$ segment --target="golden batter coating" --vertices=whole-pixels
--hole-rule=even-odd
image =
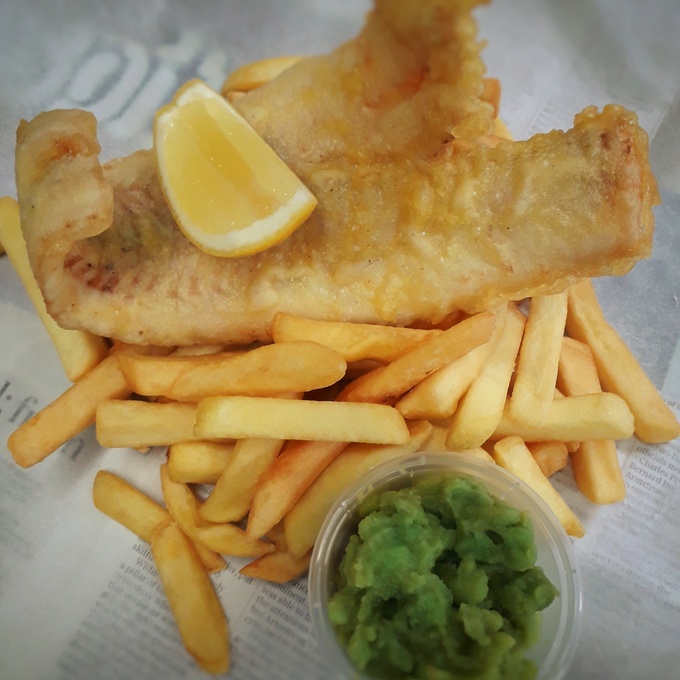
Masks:
[[[47,112],[20,126],[17,149],[17,181],[22,223],[34,271],[50,311],[60,324],[131,342],[167,345],[269,341],[271,320],[278,310],[316,318],[403,325],[435,325],[457,311],[474,312],[507,300],[556,291],[587,277],[624,273],[651,251],[656,184],[649,168],[647,137],[633,114],[616,105],[579,114],[571,131],[555,131],[520,142],[502,141],[492,149],[487,142],[494,126],[494,107],[484,99],[484,71],[470,13],[475,0],[379,0],[361,35],[328,55],[300,61],[271,82],[239,98],[235,105],[311,189],[320,203],[306,223],[282,243],[254,256],[224,259],[202,253],[181,234],[164,203],[151,151],[142,151],[100,166],[94,117],[77,110]]]

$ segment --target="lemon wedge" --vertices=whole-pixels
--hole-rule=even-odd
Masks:
[[[304,222],[317,204],[315,197],[275,152],[221,95],[200,80],[192,80],[180,89],[171,103],[159,110],[154,119],[154,146],[161,185],[166,200],[179,227],[188,239],[201,249],[215,256],[231,257],[248,255],[262,251],[282,241]]]

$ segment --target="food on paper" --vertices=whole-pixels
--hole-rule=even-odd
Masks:
[[[260,252],[282,241],[303,223],[316,206],[317,200],[290,169],[224,98],[201,81],[191,81],[181,88],[172,102],[157,113],[154,122],[154,146],[161,189],[178,227],[194,245],[212,255],[223,257],[236,257]]]
[[[432,425],[426,421],[414,421],[410,427],[411,439],[407,444],[396,446],[379,446],[363,444],[352,444],[340,452],[325,468],[315,481],[304,490],[304,494],[297,493],[300,499],[285,511],[284,530],[287,546],[294,556],[302,556],[313,547],[325,517],[335,501],[345,489],[369,470],[389,460],[411,455],[423,447],[432,430]]]
[[[243,438],[237,440],[224,467],[209,496],[201,506],[199,511],[202,518],[212,522],[239,521],[245,517],[251,508],[255,494],[263,475],[280,453],[286,440],[273,438]]]
[[[559,441],[543,441],[541,442],[533,442],[527,443],[527,447],[530,451],[544,476],[548,478],[560,470],[564,469],[569,464],[569,450],[565,442]]]
[[[241,568],[240,573],[245,576],[266,580],[278,583],[284,583],[305,574],[310,564],[311,556],[311,549],[301,556],[294,555],[288,548],[282,525],[278,524],[271,529],[266,536],[275,544],[275,550],[258,558]]]
[[[473,349],[488,342],[496,326],[496,314],[489,312],[483,312],[464,320],[416,347],[388,364],[369,372],[353,381],[342,393],[341,399],[352,402],[382,402],[390,398],[400,396],[431,374],[463,356]]]
[[[427,330],[414,328],[387,326],[377,327],[373,324],[364,324],[339,321],[324,321],[280,312],[275,315],[272,326],[272,335],[275,343],[303,340],[317,342],[338,352],[348,362],[355,362],[363,360],[373,360],[383,363],[389,363],[442,331],[435,329]]]
[[[512,395],[509,406],[509,415],[516,420],[540,424],[545,420],[553,400],[560,354],[564,332],[567,310],[567,291],[555,295],[535,296],[531,301],[521,348],[517,360]]]
[[[156,530],[171,519],[170,512],[131,484],[112,472],[101,470],[95,475],[92,494],[95,507],[114,520],[134,533],[142,539],[150,543]],[[221,556],[198,543],[193,543],[198,555],[208,573],[212,573],[223,570],[227,564]]]
[[[155,530],[151,543],[151,552],[185,647],[204,671],[214,675],[226,673],[230,665],[230,654],[228,624],[217,594],[190,540],[174,522],[168,522]]]
[[[233,109],[201,82],[189,83],[157,117],[154,149],[101,165],[94,117],[80,110],[46,112],[19,127],[16,162],[22,230],[15,201],[0,198],[0,235],[31,295],[46,302],[37,306],[75,386],[17,429],[8,445],[18,463],[27,467],[42,460],[94,420],[102,447],[169,447],[168,459],[159,470],[165,508],[120,478],[102,470],[94,480],[95,506],[149,542],[186,646],[206,672],[221,673],[230,665],[225,615],[206,575],[225,568],[224,554],[253,558],[240,573],[281,583],[304,573],[325,514],[344,486],[381,462],[422,450],[452,449],[499,464],[527,482],[543,497],[571,536],[583,536],[584,527],[547,478],[570,463],[580,491],[595,503],[617,503],[625,492],[614,441],[633,434],[654,442],[678,436],[678,423],[599,310],[587,277],[624,273],[651,251],[656,186],[648,165],[647,138],[633,114],[615,106],[579,113],[573,129],[513,143],[499,116],[500,83],[485,76],[470,10],[479,2],[379,1],[359,36],[323,58],[266,60],[243,68],[226,79],[223,91],[234,103]],[[215,143],[258,177],[272,165],[293,173],[295,192],[309,186],[319,204],[303,225],[279,216],[259,232],[251,198],[260,191],[257,178],[227,196],[221,192],[235,177],[215,172],[202,145]],[[186,183],[188,173],[211,181],[211,195],[236,207],[242,230],[213,222],[215,207]],[[227,147],[225,129],[253,139],[241,116],[287,165]],[[469,608],[464,621],[472,631],[489,618]],[[530,296],[528,320],[513,301]],[[194,485],[211,485],[206,501],[195,492]],[[188,124],[196,128],[198,148],[189,143]]]
[[[633,416],[627,403],[617,395],[612,393],[598,393],[553,399],[546,416],[540,425],[514,420],[510,415],[507,403],[497,428],[491,436],[494,440],[513,435],[519,436],[525,441],[583,441],[589,439],[625,439],[632,436],[634,427]]]
[[[28,259],[24,237],[21,230],[19,208],[17,202],[9,197],[1,197],[0,202],[0,254],[6,252],[28,295],[58,354],[68,380],[76,381],[108,355],[108,344],[103,338],[85,331],[65,329],[59,326],[48,313],[41,293],[36,282]]]
[[[534,678],[536,665],[526,657],[528,649],[537,642],[541,619],[536,614],[549,606],[559,593],[536,563],[537,551],[529,515],[513,508],[490,494],[481,482],[468,478],[442,474],[424,474],[404,489],[372,492],[359,506],[357,531],[351,535],[339,567],[338,589],[328,603],[328,615],[340,642],[357,669],[377,678],[431,678],[437,675],[472,678]]]
[[[395,406],[404,417],[410,419],[431,419],[436,420],[451,417],[456,410],[460,400],[467,391],[473,381],[479,376],[495,345],[494,336],[489,341],[471,350],[458,359],[439,369],[419,382],[398,401]],[[502,333],[505,322],[497,320],[493,335]]]
[[[173,444],[168,449],[168,469],[171,479],[178,482],[204,484],[215,484],[222,475],[231,457],[235,444],[231,442],[224,442],[197,441]]]
[[[127,356],[121,359],[121,369],[137,394],[152,396],[164,396],[177,401],[196,402],[205,397],[230,394],[256,396],[266,396],[319,389],[333,384],[345,376],[346,362],[337,352],[317,343],[305,341],[294,341],[282,344],[265,345],[246,352],[223,352],[186,356],[173,356],[167,359],[151,356]]]
[[[615,503],[624,500],[626,493],[625,482],[619,461],[615,443],[612,439],[591,439],[579,442],[570,458],[572,471],[577,487],[590,501],[600,504]],[[600,381],[592,352],[589,346],[571,338],[565,337],[562,344],[557,381],[565,395],[594,394],[601,392]]]
[[[461,400],[451,419],[445,445],[449,450],[465,450],[482,445],[492,435],[501,419],[517,355],[523,335],[525,324],[525,317],[512,303],[506,311],[497,337],[493,340],[495,344],[493,350],[484,366]]]
[[[311,551],[301,557],[296,557],[286,550],[277,550],[257,558],[240,569],[240,573],[245,576],[269,581],[277,583],[285,583],[305,574],[310,564]]]
[[[225,396],[204,399],[198,404],[194,428],[195,435],[204,439],[227,438],[280,438],[294,440],[316,440],[332,442],[347,442],[352,441],[385,444],[396,444],[405,443],[409,437],[408,429],[402,416],[393,408],[387,405],[364,403],[348,403],[337,401],[294,400],[269,397]]]
[[[198,401],[206,397],[231,394],[258,397],[316,390],[334,384],[344,376],[347,366],[343,358],[333,350],[314,342],[299,341],[281,344],[266,345],[233,357],[228,357],[221,361],[214,361],[207,355],[202,363],[180,374],[166,392],[161,394],[179,401]]]
[[[23,467],[29,467],[43,460],[57,449],[95,422],[97,410],[99,405],[110,400],[119,400],[129,396],[131,390],[120,370],[117,355],[113,353],[82,377],[67,390],[21,425],[14,431],[7,442],[7,446],[15,461]],[[126,404],[135,402],[120,402]]]
[[[195,441],[201,438],[193,434],[197,408],[195,404],[171,402],[148,402],[137,400],[108,399],[97,405],[95,418],[97,440],[102,446],[110,448],[130,448],[143,449],[154,446],[168,446],[172,444]]]
[[[582,537],[585,531],[580,521],[545,476],[523,440],[516,436],[509,436],[497,441],[493,448],[492,456],[497,464],[514,474],[537,492],[553,511],[560,521],[568,534],[575,537]]]
[[[101,470],[96,473],[93,488],[93,501],[96,508],[130,530],[142,539],[150,543],[156,529],[161,525],[171,520],[171,516],[166,509],[134,486],[115,474],[108,471]]]
[[[441,324],[454,314],[489,309],[509,299],[557,292],[586,277],[624,273],[650,252],[653,232],[652,207],[659,197],[649,166],[647,137],[633,114],[617,106],[582,111],[569,132],[555,131],[524,141],[487,143],[496,134],[494,106],[484,98],[484,69],[470,12],[475,3],[397,2],[379,2],[358,37],[325,56],[301,60],[271,81],[237,99],[234,106],[315,195],[319,205],[306,222],[281,243],[249,257],[223,258],[209,255],[189,241],[178,227],[165,199],[153,151],[144,151],[101,165],[94,117],[80,110],[46,112],[19,126],[16,162],[18,194],[30,261],[49,310],[59,324],[134,343],[177,345],[270,341],[272,320],[278,311],[326,320],[366,322],[401,326]],[[58,211],[51,199],[56,186],[69,188],[58,193]]]
[[[680,424],[651,381],[618,334],[604,318],[590,280],[569,289],[569,308],[566,327],[570,336],[587,344],[592,352],[597,368],[600,381],[605,389],[619,395],[627,401],[635,417],[635,434],[642,441],[653,443],[667,441],[680,435]]]

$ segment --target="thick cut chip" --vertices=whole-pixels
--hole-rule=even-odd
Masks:
[[[130,530],[143,540],[150,543],[157,528],[172,519],[169,512],[154,500],[132,485],[112,472],[101,470],[95,476],[93,488],[93,500],[96,508]]]
[[[532,425],[515,421],[509,416],[507,405],[492,438],[496,440],[513,435],[521,437],[525,442],[538,441],[551,441],[578,442],[593,439],[624,439],[632,436],[634,424],[633,416],[625,401],[615,394],[609,393],[597,393],[554,399],[546,417],[541,425]]]
[[[194,441],[174,444],[169,447],[168,454],[168,469],[170,476],[174,481],[186,483],[213,484],[219,479],[232,453],[234,446],[232,442]]]
[[[497,343],[479,375],[461,400],[451,420],[446,445],[449,450],[463,450],[480,446],[491,436],[501,419],[515,362],[525,325],[525,316],[512,304],[508,306],[503,329]]]
[[[148,396],[164,396],[177,401],[194,402],[208,396],[236,394],[255,396],[270,396],[293,391],[303,392],[322,388],[334,383],[343,377],[347,366],[341,355],[331,349],[315,342],[297,341],[258,347],[249,351],[226,351],[214,353],[187,354],[183,352],[166,357],[148,356],[127,356],[121,362],[121,368],[132,390],[138,394]]]
[[[545,419],[553,399],[567,311],[567,293],[563,292],[556,295],[536,296],[532,299],[517,363],[514,384],[509,407],[509,414],[515,421],[539,424]]]
[[[175,219],[182,232],[199,248],[213,255],[234,257],[248,255],[262,251],[282,241],[304,222],[317,204],[313,195],[271,148],[225,99],[202,82],[196,80],[188,83],[178,92],[173,102],[159,111],[154,122],[154,145],[162,190]]]
[[[225,357],[207,356],[195,366],[180,374],[165,394],[172,399],[180,401],[198,401],[208,396],[229,395],[271,396],[289,392],[304,392],[329,386],[342,378],[347,368],[345,360],[335,351],[315,342],[296,341],[263,346],[236,356]]]
[[[74,382],[81,377],[105,358],[108,352],[108,346],[104,339],[86,331],[65,329],[59,326],[48,313],[42,294],[36,282],[30,265],[20,224],[19,208],[17,202],[9,197],[1,197],[0,202],[0,246],[4,248],[38,315],[53,343],[68,379]]]
[[[493,339],[488,342],[474,349],[454,362],[427,377],[400,399],[395,406],[404,417],[410,419],[442,419],[450,417],[455,411],[460,399],[465,393],[473,381],[477,378],[489,356],[494,343]]]
[[[239,521],[248,513],[255,493],[258,482],[265,471],[278,455],[284,443],[283,439],[247,438],[237,441],[223,471],[210,494],[199,510],[201,517],[208,521],[216,522]]]
[[[573,396],[579,394],[596,393],[602,391],[596,366],[592,352],[587,344],[565,336],[562,340],[556,385],[561,395]]]
[[[278,550],[262,556],[245,566],[239,571],[242,575],[278,583],[285,583],[305,573],[308,569],[311,559],[311,550],[301,557],[296,557],[289,552]]]
[[[191,488],[187,484],[173,480],[170,475],[167,462],[160,466],[160,478],[163,497],[165,504],[173,518],[187,535],[193,536],[197,527],[203,524],[198,512],[199,503]]]
[[[310,550],[305,554],[299,557],[292,554],[286,544],[283,523],[278,523],[267,534],[267,538],[276,546],[276,550],[258,558],[241,569],[240,573],[245,576],[280,583],[284,583],[300,576],[306,572],[310,564],[312,551]]]
[[[442,451],[446,450],[446,439],[448,432],[448,424],[446,420],[442,422],[431,422],[432,426],[431,432],[427,439],[422,446],[422,451]]]
[[[496,326],[496,315],[492,312],[482,312],[464,320],[416,347],[387,365],[378,368],[358,378],[344,389],[340,399],[353,402],[381,402],[393,397],[400,396],[431,374],[455,361],[475,348],[488,342]]]
[[[340,353],[348,363],[369,359],[384,363],[389,363],[442,331],[435,329],[428,330],[337,321],[326,321],[306,318],[291,314],[280,312],[274,318],[272,329],[273,340],[277,343],[304,340],[320,343]]]
[[[243,352],[220,352],[205,354],[203,352],[187,354],[183,351],[179,353],[174,352],[169,356],[160,356],[140,354],[130,354],[121,358],[120,365],[122,371],[132,390],[137,394],[145,396],[165,396],[179,376],[197,366],[201,365],[206,361],[214,362],[227,359]]]
[[[248,539],[244,530],[230,523],[211,524],[195,527],[192,537],[210,549],[222,554],[240,557],[258,557],[273,552],[275,548],[273,544],[259,539],[253,540]]]
[[[166,505],[173,518],[185,533],[199,544],[217,553],[246,557],[258,557],[274,550],[274,546],[270,543],[258,540],[252,541],[246,538],[245,533],[241,528],[225,523],[215,524],[204,521],[199,512],[199,502],[192,490],[187,484],[174,481],[170,476],[167,464],[162,464],[160,470],[161,488]]]
[[[642,441],[656,443],[667,441],[680,435],[680,424],[650,379],[619,335],[606,320],[601,310],[591,282],[586,281],[569,288],[567,326],[568,335],[587,344],[593,353],[601,384],[605,390],[618,394],[627,402],[635,418],[635,434]]]
[[[448,435],[448,425],[436,422],[431,424],[432,428],[431,433],[421,447],[420,451],[430,451],[439,452],[446,451],[446,439]],[[464,449],[457,451],[459,452],[486,460],[490,463],[494,461],[484,448],[480,447],[473,447],[475,448]]]
[[[409,436],[405,421],[396,409],[385,405],[326,401],[301,401],[278,398],[229,396],[204,398],[198,405],[194,433],[203,439],[236,438],[264,438],[395,444],[407,442]]]
[[[96,436],[100,445],[109,448],[117,447],[142,449],[154,446],[168,446],[172,444],[203,439],[194,435],[194,426],[196,415],[196,405],[181,403],[152,403],[133,400],[124,400],[110,399],[99,404],[96,411]]]
[[[93,502],[99,510],[131,531],[144,540],[150,543],[157,528],[171,520],[171,514],[155,501],[120,477],[110,472],[102,470],[96,474],[93,489]],[[226,563],[220,555],[199,544],[194,544],[201,561],[209,574],[220,571],[226,567]]]
[[[205,672],[216,675],[227,673],[230,663],[229,635],[227,621],[216,592],[209,577],[206,573],[190,540],[174,522],[169,522],[156,529],[151,544],[151,552],[183,642],[187,650]]]
[[[14,431],[7,442],[7,446],[15,461],[23,467],[29,467],[41,461],[95,421],[97,410],[99,405],[113,399],[117,400],[129,395],[130,390],[119,368],[117,353],[108,357],[76,382],[71,387]]]
[[[407,444],[396,446],[380,446],[361,444],[355,444],[348,447],[332,460],[299,500],[287,513],[284,519],[284,528],[286,544],[293,555],[300,557],[307,553],[312,547],[327,513],[344,488],[374,467],[389,460],[411,454],[420,449],[430,435],[432,427],[427,421],[411,421],[410,426],[411,438]]]
[[[620,502],[625,498],[626,492],[625,480],[620,466],[615,441],[608,439],[592,439],[581,442],[572,453],[571,458],[572,473],[579,490],[591,501],[598,504],[604,504]],[[558,383],[566,395],[593,394],[601,391],[600,382],[592,352],[587,345],[570,338],[564,338],[559,362]]]
[[[564,442],[550,441],[552,442],[533,442],[527,443],[527,447],[545,476],[549,477],[566,466],[569,460],[569,452],[567,446]]]
[[[552,510],[568,534],[575,537],[583,537],[585,531],[580,521],[545,476],[523,441],[518,437],[508,437],[497,442],[494,446],[492,455],[497,464],[511,472],[535,490]]]
[[[608,504],[621,502],[625,499],[626,491],[625,479],[622,472],[615,441],[607,439],[582,441],[577,450],[571,454],[571,465],[574,479],[580,491],[592,502],[598,504]]]
[[[253,498],[246,531],[248,537],[252,539],[258,538],[269,532],[284,516],[318,476],[347,446],[346,442],[310,441],[306,442],[291,442],[270,466],[260,480]]]

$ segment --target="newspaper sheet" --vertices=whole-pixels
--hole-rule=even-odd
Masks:
[[[148,546],[95,510],[91,498],[93,476],[100,468],[117,472],[160,500],[157,468],[164,451],[101,450],[89,429],[35,468],[24,470],[15,465],[5,448],[0,457],[0,676],[12,680],[146,680],[202,677],[182,647],[150,557]],[[502,81],[501,115],[517,139],[571,124],[574,114],[589,104],[620,103],[636,111],[651,140],[651,158],[663,198],[657,217],[654,256],[625,277],[596,282],[606,316],[623,336],[676,412],[680,409],[680,113],[680,5],[673,0],[597,0],[566,3],[559,0],[500,0],[477,12],[489,73]],[[50,107],[83,107],[97,114],[106,159],[149,145],[152,115],[189,77],[199,77],[218,88],[229,70],[248,61],[278,54],[320,53],[350,37],[360,28],[368,1],[211,2],[95,3],[78,0],[57,3],[8,1],[0,9],[0,195],[16,196],[13,177],[14,132],[19,121]],[[618,444],[628,489],[626,501],[610,508],[592,505],[579,494],[567,469],[554,481],[586,526],[586,537],[575,542],[584,580],[584,624],[569,680],[680,678],[680,521],[675,508],[680,492],[680,441],[653,447],[632,439]],[[227,570],[213,577],[231,626],[234,680],[325,678],[334,675],[317,651],[307,607],[305,578],[281,586],[241,577],[242,560],[232,559]],[[6,257],[0,261],[0,440],[5,442],[11,431],[69,386],[56,355]]]

